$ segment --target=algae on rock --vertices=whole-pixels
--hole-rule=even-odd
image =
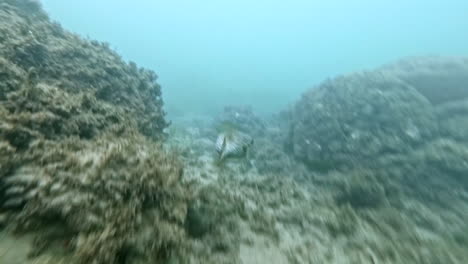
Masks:
[[[414,89],[395,78],[379,73],[367,72],[341,77],[326,82],[306,93],[296,105],[293,115],[289,143],[292,147],[292,152],[295,157],[311,167],[318,165],[332,168],[369,164],[376,156],[395,153],[404,153],[436,136],[438,130],[435,116],[428,101]]]
[[[126,254],[139,254],[151,259],[167,258],[182,242],[187,202],[187,195],[181,184],[182,169],[173,156],[164,152],[156,145],[142,138],[129,137],[115,141],[105,138],[89,142],[71,138],[58,143],[45,140],[36,140],[26,154],[22,156],[22,163],[12,174],[5,177],[4,184],[10,190],[21,190],[8,192],[6,203],[14,199],[21,199],[20,210],[12,212],[9,220],[18,232],[38,232],[39,249],[57,240],[67,244],[72,254],[76,254],[84,263],[115,263]],[[59,234],[44,232],[51,228],[61,230]]]
[[[134,63],[126,63],[105,44],[87,40],[66,31],[50,20],[36,0],[0,0],[0,209],[2,217],[7,216],[7,228],[13,228],[20,234],[32,234],[36,236],[32,257],[51,247],[63,247],[68,253],[84,263],[120,263],[140,259],[151,262],[168,260],[184,250],[184,225],[189,198],[187,186],[181,182],[183,167],[174,154],[163,149],[160,143],[165,137],[163,130],[168,126],[162,106],[161,90],[154,72],[144,69],[138,69]]]
[[[157,75],[153,72],[142,68],[138,69],[134,63],[125,63],[118,54],[111,50],[106,44],[87,40],[66,31],[57,24],[50,21],[46,13],[42,10],[37,1],[27,0],[16,1],[2,0],[0,4],[0,62],[1,78],[6,81],[0,85],[0,100],[5,100],[7,93],[18,89],[19,85],[30,72],[35,72],[36,81],[52,87],[56,87],[65,93],[72,95],[89,94],[100,102],[119,107],[123,111],[136,122],[141,133],[155,139],[161,139],[163,130],[169,125],[164,118],[165,114],[162,108],[161,87],[156,83]]]
[[[468,90],[466,86],[468,82],[468,58],[462,57],[424,56],[426,57],[412,57],[400,59],[396,62],[385,65],[377,70],[394,76],[415,88],[433,104],[437,105],[468,98]]]

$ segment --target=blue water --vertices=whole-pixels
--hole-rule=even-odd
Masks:
[[[42,0],[44,7],[55,21],[59,21],[65,28],[91,38],[109,42],[125,59],[134,61],[139,65],[155,70],[159,75],[167,110],[171,114],[186,112],[209,112],[229,104],[251,104],[258,111],[268,112],[278,110],[299,97],[302,92],[326,78],[353,71],[372,68],[404,56],[423,55],[468,55],[468,0],[408,0],[378,1],[374,0],[348,1],[339,0],[307,1],[292,0],[288,1],[242,0],[230,1],[208,0],[203,1],[107,0],[82,0],[76,1]]]

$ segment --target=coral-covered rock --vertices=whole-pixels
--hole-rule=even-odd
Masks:
[[[188,203],[187,187],[181,182],[183,169],[175,155],[163,149],[159,142],[164,138],[163,130],[168,124],[164,118],[160,88],[153,72],[137,68],[134,63],[127,64],[104,44],[83,39],[64,30],[59,25],[51,23],[37,1],[25,0],[20,1],[0,0],[0,212],[2,223],[14,228],[21,234],[30,233],[37,235],[32,256],[39,254],[50,245],[63,245],[69,254],[78,258],[83,263],[125,263],[140,258],[152,263],[169,260],[184,244],[184,225]]]
[[[468,142],[468,100],[462,100],[464,101],[459,101],[447,103],[439,106],[436,110],[440,125],[441,135],[446,138],[449,138],[461,142]]]
[[[156,82],[157,77],[154,72],[137,67],[134,63],[125,63],[120,56],[110,49],[107,44],[87,40],[66,31],[57,24],[51,22],[36,1],[27,0],[21,1],[1,0],[0,5],[0,102],[6,100],[9,93],[18,91],[22,89],[32,89],[39,83],[43,86],[53,87],[71,98],[89,95],[101,105],[105,104],[113,108],[119,108],[130,119],[137,120],[138,127],[141,133],[155,139],[161,139],[163,130],[168,124],[164,118],[165,114],[162,108],[161,88]],[[8,98],[8,103],[14,104],[16,99],[21,100],[21,97]],[[35,109],[26,109],[22,112],[33,112]],[[31,100],[28,104],[34,104]]]
[[[379,69],[381,71],[396,77],[415,88],[431,102],[436,105],[447,102],[468,98],[468,57],[451,57],[429,56],[427,57],[413,57],[402,59],[394,63],[386,65]]]
[[[413,194],[425,202],[439,203],[446,207],[455,200],[467,194],[454,190],[468,190],[468,155],[468,145],[465,143],[461,143],[448,139],[438,139],[428,143],[424,146],[404,155],[398,155],[385,157],[381,157],[376,164],[375,169],[380,171],[382,178],[387,178],[395,181],[399,181],[400,188],[408,193]]]
[[[328,169],[346,165],[372,163],[376,156],[386,154],[406,152],[432,138],[438,133],[437,122],[430,102],[414,88],[395,78],[379,72],[367,72],[354,74],[327,81],[303,95],[302,99],[296,104],[291,127],[289,145],[295,157],[303,161],[312,168],[319,169]]]
[[[118,257],[129,252],[141,255],[151,259],[164,259],[183,242],[183,226],[187,209],[187,194],[180,182],[182,168],[173,155],[165,152],[157,145],[146,140],[140,136],[127,135],[126,139],[116,140],[105,138],[94,141],[87,141],[70,138],[59,143],[37,139],[29,148],[27,154],[18,157],[16,169],[9,175],[3,177],[2,186],[5,190],[3,197],[3,207],[21,210],[10,215],[13,227],[23,232],[39,232],[37,251],[52,242],[68,243],[70,251],[86,263],[116,263]]]
[[[291,176],[296,176],[294,175],[300,164],[297,164],[293,158],[292,158],[284,152],[281,145],[277,144],[272,144],[269,140],[265,139],[261,139],[256,142],[255,152],[254,150],[252,162],[254,166],[260,174],[285,174]]]

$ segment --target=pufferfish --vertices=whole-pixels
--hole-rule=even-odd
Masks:
[[[218,161],[221,162],[228,158],[241,158],[246,157],[247,152],[249,148],[253,145],[253,139],[248,135],[239,131],[230,131],[226,132],[223,132],[218,135],[215,146],[218,154]]]

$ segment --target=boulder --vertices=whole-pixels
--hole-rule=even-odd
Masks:
[[[432,56],[414,57],[405,58],[393,63],[385,65],[378,70],[394,76],[400,79],[417,90],[423,95],[432,103],[436,105],[468,98],[468,57],[454,57]]]
[[[362,165],[372,163],[377,156],[388,154],[404,153],[432,138],[438,134],[438,127],[435,113],[430,102],[413,87],[391,75],[380,72],[364,72],[342,76],[326,81],[304,94],[293,110],[289,139],[287,144],[295,157],[314,169],[327,170],[344,166]]]

